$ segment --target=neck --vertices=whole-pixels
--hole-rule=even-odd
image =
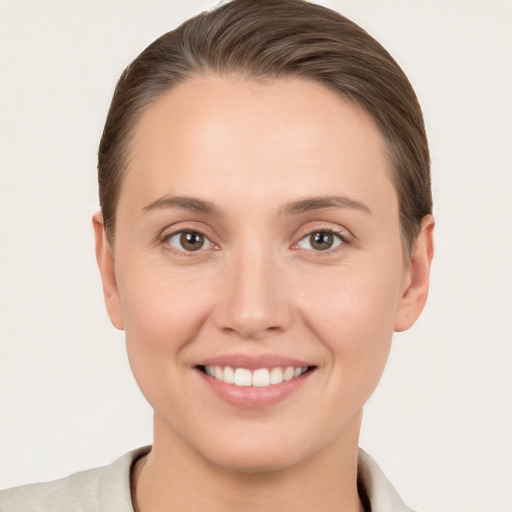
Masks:
[[[284,510],[326,512],[364,512],[357,491],[357,447],[360,416],[347,433],[303,461],[283,469],[258,472],[242,472],[220,467],[202,457],[179,438],[169,435],[168,431],[163,435],[164,428],[155,419],[155,437],[152,452],[134,468],[132,475],[134,508],[136,512],[162,512],[175,509],[184,512],[202,510],[214,512],[254,512],[264,510],[268,512],[280,512]]]

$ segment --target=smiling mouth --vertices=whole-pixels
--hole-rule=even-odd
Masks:
[[[207,375],[219,381],[241,387],[266,387],[280,384],[284,382],[299,378],[302,375],[313,370],[315,367],[306,366],[304,367],[295,367],[291,366],[283,367],[261,368],[253,370],[241,367],[235,368],[228,366],[208,365],[206,366],[200,366],[197,368]]]

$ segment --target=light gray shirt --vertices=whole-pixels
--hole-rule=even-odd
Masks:
[[[135,461],[147,453],[151,447],[144,447],[130,452],[116,460],[111,465],[76,473],[64,478],[50,482],[31,484],[17,487],[0,492],[0,512],[134,512],[130,492],[130,470]],[[358,490],[365,495],[371,507],[371,512],[414,512],[405,505],[378,465],[370,456],[360,449],[358,463]]]

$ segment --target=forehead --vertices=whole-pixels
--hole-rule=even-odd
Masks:
[[[131,144],[131,156],[126,170],[125,185],[134,188],[147,202],[164,193],[177,193],[193,184],[197,194],[207,194],[213,185],[229,185],[226,189],[238,194],[242,191],[272,195],[271,183],[287,183],[297,196],[309,196],[313,193],[332,194],[332,188],[339,186],[355,193],[361,193],[361,186],[371,181],[374,187],[390,186],[390,168],[384,141],[372,118],[364,110],[318,83],[295,78],[259,80],[210,75],[196,77],[173,88],[148,107],[137,124]]]

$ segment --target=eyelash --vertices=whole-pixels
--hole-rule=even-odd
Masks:
[[[183,256],[190,257],[209,249],[217,250],[218,246],[207,236],[200,230],[193,228],[184,228],[177,231],[164,234],[161,238],[161,242],[166,249],[177,253]],[[339,243],[332,248],[322,250],[306,249],[306,250],[319,255],[332,253],[339,247],[345,245],[350,245],[352,241],[350,236],[343,231],[330,228],[318,228],[310,230],[302,235],[298,242],[293,244],[292,249],[300,250],[299,244],[313,235],[321,233],[331,235],[340,240]],[[198,235],[204,237],[205,243],[211,244],[206,249],[202,247],[196,250],[189,250],[173,247],[169,242],[170,239],[177,236],[182,236],[186,233]]]
[[[199,230],[194,228],[185,228],[178,230],[171,233],[167,233],[162,236],[161,241],[167,251],[168,250],[177,253],[182,256],[191,257],[195,256],[197,252],[198,253],[204,252],[207,249],[211,249],[216,250],[218,247],[211,241],[209,237]],[[170,240],[171,239],[178,236],[182,236],[185,234],[191,234],[198,235],[204,238],[204,242],[210,245],[205,249],[203,248],[204,244],[199,249],[195,250],[187,250],[183,248],[177,248],[171,245]]]
[[[345,245],[349,245],[351,241],[350,237],[346,233],[336,229],[328,227],[330,228],[319,228],[310,230],[302,236],[298,242],[293,246],[297,248],[299,244],[313,235],[322,233],[323,234],[328,234],[338,239],[339,239],[339,243],[333,247],[327,249],[321,250],[308,249],[307,250],[319,255],[326,254],[324,255],[330,254],[335,251],[339,247]]]

